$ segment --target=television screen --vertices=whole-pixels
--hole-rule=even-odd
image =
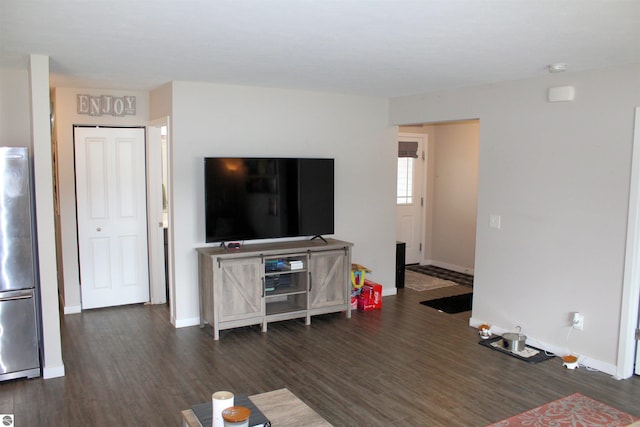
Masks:
[[[205,214],[206,242],[215,242],[303,236],[317,236],[334,233],[334,160],[325,158],[219,158],[207,157],[205,161]]]

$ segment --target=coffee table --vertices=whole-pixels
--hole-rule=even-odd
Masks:
[[[303,425],[306,427],[332,427],[329,423],[287,389],[281,389],[259,394],[248,396],[257,408],[259,408],[274,427],[298,427]],[[183,427],[202,427],[192,410],[182,410]]]

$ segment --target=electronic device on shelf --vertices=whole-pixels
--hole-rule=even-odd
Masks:
[[[266,260],[265,261],[265,271],[269,272],[273,272],[282,271],[284,268],[285,264],[283,259],[268,259]]]
[[[237,242],[228,242],[225,247],[228,249],[232,250],[236,250],[241,248],[241,243]]]
[[[246,240],[325,235],[334,233],[334,158],[252,158],[206,157],[204,161],[205,214],[206,242],[242,241]]]

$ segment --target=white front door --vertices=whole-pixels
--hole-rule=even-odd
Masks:
[[[424,210],[423,192],[424,184],[424,151],[426,135],[400,133],[398,143],[404,142],[417,144],[416,148],[417,158],[411,157],[398,157],[398,186],[396,235],[398,240],[406,243],[405,264],[414,264],[423,261],[422,253]]]
[[[83,309],[147,302],[149,298],[145,173],[145,130],[141,128],[115,128],[75,127],[74,132],[78,236],[82,305]]]

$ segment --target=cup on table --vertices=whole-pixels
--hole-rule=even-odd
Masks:
[[[222,412],[226,409],[234,406],[234,393],[227,391],[218,391],[212,394],[212,427],[224,427],[224,420],[222,416]]]

